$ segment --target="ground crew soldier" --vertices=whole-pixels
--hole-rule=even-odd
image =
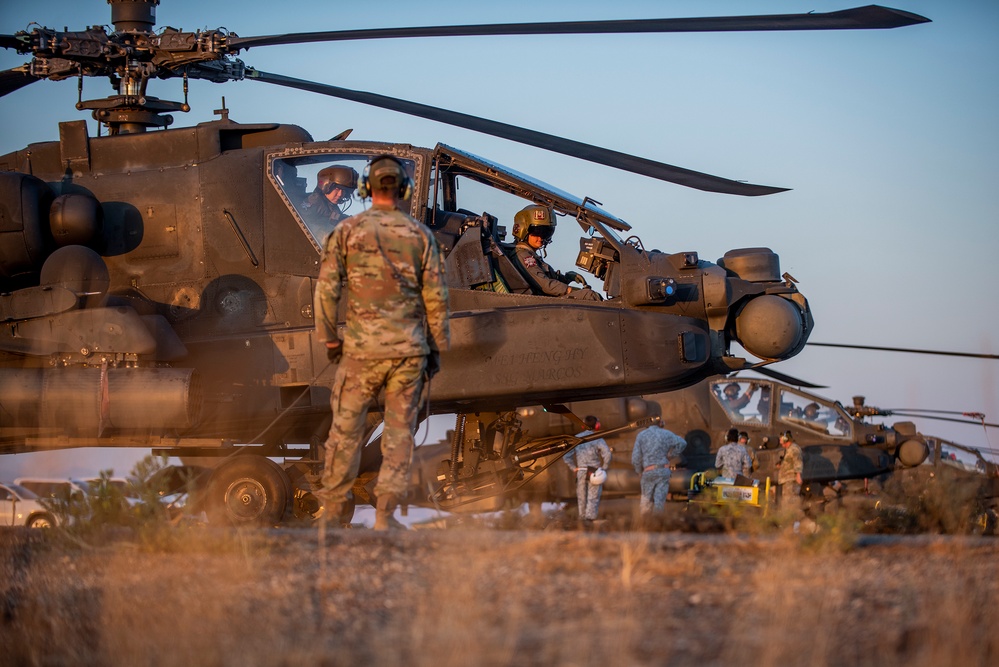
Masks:
[[[604,482],[594,483],[598,480],[605,479],[607,470],[611,461],[612,453],[604,439],[600,438],[579,445],[565,455],[563,459],[570,469],[576,473],[576,487],[579,519],[585,523],[596,520]],[[600,421],[594,416],[590,415],[584,419],[588,429],[576,435],[582,437],[600,430]]]
[[[588,286],[580,274],[570,271],[564,274],[555,270],[542,259],[539,253],[551,241],[556,225],[552,209],[544,206],[532,205],[523,209],[516,214],[514,220],[513,235],[517,241],[515,249],[515,257],[523,274],[536,292],[552,296],[560,296],[576,299],[600,301],[601,297]]]
[[[784,509],[797,511],[800,505],[800,494],[802,482],[803,462],[802,450],[793,440],[792,433],[788,430],[781,434],[779,441],[784,450],[781,460],[778,464],[779,505],[782,510]]]
[[[722,477],[734,479],[739,475],[748,476],[751,469],[752,463],[744,447],[738,443],[739,435],[738,430],[733,428],[727,432],[726,443],[717,451],[715,466],[719,470]]]
[[[653,512],[662,513],[668,493],[671,474],[671,464],[670,459],[680,455],[686,446],[686,440],[658,425],[654,424],[637,435],[632,454],[632,465],[641,478],[640,483],[641,490],[640,511],[643,516]]]
[[[744,431],[739,431],[738,443],[746,450],[751,462],[750,471],[755,471],[758,469],[759,465],[758,459],[754,450],[750,444],[750,437],[748,433]]]
[[[398,209],[401,202],[409,198],[412,185],[402,163],[392,156],[375,157],[364,170],[357,194],[371,197],[373,208],[340,222],[328,237],[316,289],[315,308],[318,334],[331,360],[339,361],[331,396],[333,418],[326,449],[322,495],[326,518],[338,521],[358,473],[367,411],[384,388],[384,428],[381,441],[382,463],[376,487],[376,531],[401,526],[393,517],[395,507],[407,490],[420,399],[425,375],[431,378],[439,367],[439,355],[449,344],[447,293],[440,250],[430,230]],[[337,333],[337,309],[341,299],[346,298],[346,325],[342,342]],[[346,283],[346,296],[342,296],[342,283]]]

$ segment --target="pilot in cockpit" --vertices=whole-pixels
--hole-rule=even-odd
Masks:
[[[301,205],[303,215],[307,221],[328,232],[342,219],[346,217],[345,212],[349,206],[351,197],[357,187],[358,173],[351,167],[339,165],[330,165],[318,171],[316,188]]]
[[[540,254],[544,247],[551,241],[556,225],[552,209],[544,206],[530,205],[518,212],[514,218],[513,235],[516,239],[515,256],[520,271],[529,282],[535,294],[599,301],[603,298],[588,286],[582,276],[573,271],[562,273],[554,269],[543,260]]]

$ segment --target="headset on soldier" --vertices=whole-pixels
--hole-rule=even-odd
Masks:
[[[412,193],[413,184],[402,162],[396,157],[389,155],[381,155],[373,158],[365,167],[360,178],[357,190],[358,195],[362,200],[370,197],[373,189],[382,190],[386,180],[391,179],[397,188],[395,194],[398,199],[403,200],[409,199]],[[376,183],[373,187],[372,182]]]

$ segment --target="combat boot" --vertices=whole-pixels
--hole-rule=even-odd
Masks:
[[[317,494],[321,503],[320,508],[313,514],[313,518],[323,522],[328,525],[334,528],[339,528],[345,525],[344,516],[347,504],[343,502],[335,502],[328,499],[319,494]]]
[[[376,508],[376,520],[373,529],[377,531],[402,530],[407,530],[406,526],[394,518],[394,512],[398,503],[393,495],[389,495],[384,497],[378,498]]]

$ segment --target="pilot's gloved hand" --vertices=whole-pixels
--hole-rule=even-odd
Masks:
[[[432,349],[427,356],[426,366],[425,371],[427,375],[428,379],[432,379],[440,370],[440,353],[438,350]]]
[[[588,286],[585,280],[581,275],[574,271],[570,271],[564,274],[564,278],[569,281],[579,283],[585,286]]]
[[[342,341],[338,340],[333,341],[328,341],[326,344],[326,354],[330,362],[334,363],[338,363],[342,356]]]

